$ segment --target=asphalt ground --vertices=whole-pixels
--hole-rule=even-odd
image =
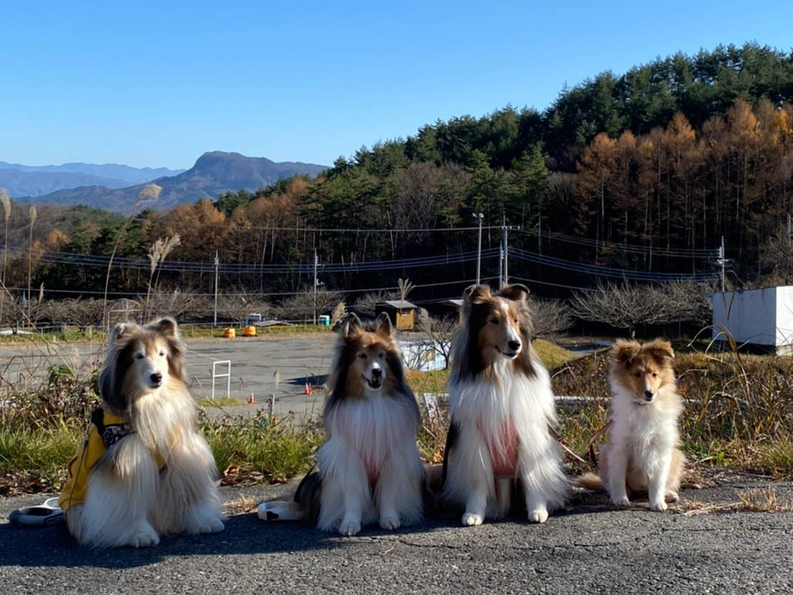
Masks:
[[[91,550],[80,548],[70,539],[64,526],[29,530],[8,525],[4,519],[16,507],[42,501],[44,496],[0,499],[0,575],[0,591],[7,594],[36,593],[244,593],[654,593],[793,593],[793,512],[715,512],[686,517],[683,510],[736,502],[742,490],[774,486],[779,507],[793,505],[793,484],[726,473],[716,479],[716,484],[701,490],[682,490],[682,502],[665,513],[651,513],[643,501],[626,510],[616,510],[600,495],[576,495],[569,508],[551,517],[545,525],[531,525],[519,518],[487,523],[479,527],[461,527],[457,516],[429,519],[420,526],[390,532],[370,527],[354,538],[345,538],[301,524],[267,524],[251,513],[232,514],[223,533],[200,537],[165,537],[159,546],[147,549]],[[295,485],[223,489],[227,502],[239,502],[242,496],[255,503],[291,492]]]

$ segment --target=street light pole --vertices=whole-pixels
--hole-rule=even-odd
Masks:
[[[476,213],[475,216],[479,221],[478,240],[477,270],[476,275],[476,282],[479,286],[481,279],[481,261],[482,239],[482,224],[484,215],[481,213]]]

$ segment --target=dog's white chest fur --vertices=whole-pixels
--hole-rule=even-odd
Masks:
[[[664,400],[660,398],[652,403],[641,405],[634,402],[629,390],[619,385],[613,385],[614,394],[612,416],[614,423],[612,430],[612,441],[623,446],[633,458],[651,465],[658,456],[670,450],[677,444],[679,437],[677,422],[679,411],[675,408],[664,407]]]
[[[539,362],[533,362],[537,374],[532,378],[513,372],[508,360],[496,364],[496,381],[481,379],[456,383],[452,388],[451,395],[452,415],[456,422],[462,424],[474,424],[487,440],[499,440],[505,424],[513,423],[521,436],[525,439],[539,426],[545,431],[549,423],[555,422],[555,413],[553,396],[547,371]]]
[[[403,398],[377,394],[361,399],[352,399],[341,402],[335,411],[330,414],[327,425],[331,441],[337,440],[366,460],[367,464],[379,469],[396,444],[408,437],[415,436],[415,421],[409,408],[402,402]]]

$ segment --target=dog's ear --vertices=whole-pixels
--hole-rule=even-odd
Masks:
[[[375,324],[375,332],[387,336],[391,336],[393,333],[393,326],[390,318],[386,312],[382,312],[376,319]]]
[[[525,302],[528,298],[530,292],[529,288],[522,284],[512,284],[503,286],[500,292],[501,296],[512,301],[521,302]]]
[[[466,305],[473,305],[485,303],[492,297],[491,288],[487,285],[470,285],[464,292],[463,298]]]
[[[615,362],[625,365],[630,365],[638,355],[641,350],[640,344],[636,341],[630,341],[619,339],[612,348],[611,355]]]
[[[134,325],[133,323],[117,323],[111,332],[111,340],[114,345],[125,339],[129,334]]]
[[[657,339],[644,345],[643,348],[650,356],[660,363],[665,363],[675,357],[675,353],[669,341]]]
[[[359,317],[354,313],[349,313],[346,317],[342,326],[341,336],[346,337],[351,337],[360,333],[362,329],[362,323]]]
[[[163,334],[163,336],[170,338],[176,337],[178,333],[177,324],[173,318],[166,317],[149,324],[148,328]]]

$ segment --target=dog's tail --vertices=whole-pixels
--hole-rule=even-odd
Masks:
[[[319,514],[319,509],[322,483],[319,473],[312,468],[301,481],[298,486],[293,501],[278,501],[264,502],[258,506],[258,515],[260,519],[267,521],[296,521],[307,520],[315,523]]]
[[[593,473],[586,473],[575,479],[575,484],[582,488],[594,491],[603,491],[605,488],[602,479],[597,475]]]
[[[302,509],[297,502],[289,501],[273,501],[269,502],[265,502],[259,505],[257,514],[260,519],[268,521],[296,521],[303,520],[304,516]]]

